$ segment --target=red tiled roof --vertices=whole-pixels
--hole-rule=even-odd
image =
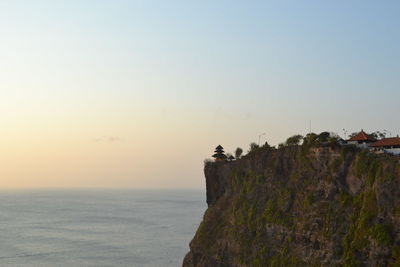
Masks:
[[[370,135],[366,134],[363,130],[361,132],[354,136],[349,139],[348,141],[376,141],[376,139]]]
[[[400,144],[400,138],[398,137],[395,137],[391,138],[385,138],[371,144],[370,146],[375,147],[393,146],[399,146]]]

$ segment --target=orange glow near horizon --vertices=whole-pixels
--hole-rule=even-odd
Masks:
[[[369,132],[386,129],[395,135],[400,133],[399,101],[400,68],[399,1],[383,4],[368,0],[364,5],[323,1],[284,3],[280,1],[256,1],[250,4],[244,1],[178,1],[89,1],[0,1],[0,188],[94,187],[119,188],[204,188],[203,161],[211,156],[216,146],[221,143],[227,153],[233,153],[238,146],[247,151],[251,142],[257,142],[262,132],[261,141],[275,146],[295,134],[307,134],[310,120],[314,132],[331,131],[342,135],[344,128],[349,133],[363,129]]]

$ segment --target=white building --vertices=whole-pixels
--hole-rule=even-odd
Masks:
[[[362,130],[361,131],[361,132],[352,137],[348,140],[347,139],[347,144],[354,145],[360,148],[368,148],[370,144],[375,142],[377,141],[373,136],[369,135]]]
[[[396,155],[400,155],[400,138],[398,135],[397,137],[389,138],[385,138],[371,144],[370,147],[371,147],[379,151],[384,151],[382,152]]]

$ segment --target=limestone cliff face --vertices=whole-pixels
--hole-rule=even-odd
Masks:
[[[206,164],[205,171],[208,209],[196,234],[190,245],[190,251],[184,259],[183,266],[385,266],[400,266],[400,163],[398,157],[372,154],[349,149],[324,147],[314,148],[300,146],[283,148],[278,150],[262,148],[250,153],[241,159],[233,162],[211,163]]]

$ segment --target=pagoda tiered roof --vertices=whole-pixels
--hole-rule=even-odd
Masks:
[[[219,144],[216,148],[216,150],[223,150],[223,147],[220,145]]]
[[[226,160],[227,158],[227,156],[225,155],[223,147],[220,145],[218,145],[215,149],[215,154],[211,157],[213,157],[217,160]]]

